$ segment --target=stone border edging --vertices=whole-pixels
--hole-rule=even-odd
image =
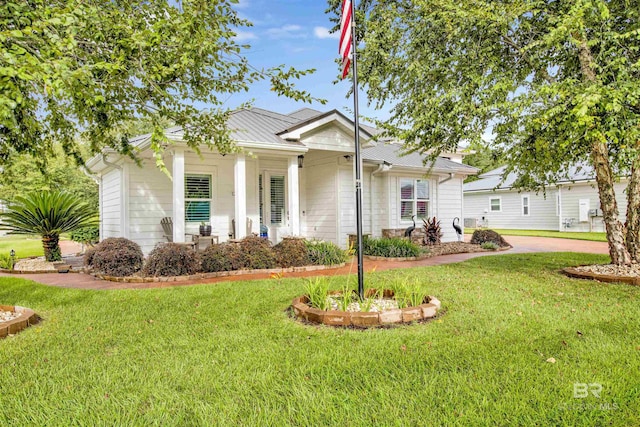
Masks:
[[[10,311],[22,314],[16,318],[5,322],[0,323],[0,339],[17,333],[30,326],[38,323],[40,319],[38,315],[32,310],[28,308],[17,306],[10,306],[0,305],[0,309],[6,311]]]
[[[561,270],[565,275],[569,277],[581,279],[596,280],[601,282],[612,283],[618,282],[633,285],[640,286],[640,277],[618,276],[611,275],[605,274],[601,274],[590,272],[586,272],[580,271],[573,267],[568,267]]]
[[[140,277],[136,276],[118,277],[100,274],[101,273],[92,273],[93,276],[107,281],[122,283],[144,283],[167,282],[176,282],[192,280],[207,279],[222,277],[243,275],[260,274],[275,274],[312,271],[327,270],[336,269],[344,267],[346,263],[339,264],[328,266],[323,265],[268,269],[238,270],[207,273],[200,273],[192,275],[180,276],[154,277]]]
[[[432,296],[428,296],[429,302],[418,306],[393,309],[380,312],[349,312],[333,310],[323,311],[312,307],[308,305],[309,301],[308,296],[304,295],[293,299],[291,306],[296,317],[311,323],[337,327],[347,327],[352,326],[360,328],[364,328],[386,326],[430,319],[436,316],[437,312],[441,307],[440,301],[436,298]]]

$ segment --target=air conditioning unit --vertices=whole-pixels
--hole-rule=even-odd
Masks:
[[[477,218],[464,218],[464,227],[467,228],[477,228]]]

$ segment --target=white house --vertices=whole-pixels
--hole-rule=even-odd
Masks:
[[[605,232],[605,229],[593,170],[590,166],[572,167],[568,178],[552,186],[546,188],[546,194],[515,190],[512,186],[517,176],[513,173],[509,174],[503,182],[502,178],[505,168],[501,167],[481,175],[479,180],[464,184],[464,209],[465,227],[484,226],[492,228],[566,231],[584,232],[593,231]],[[625,191],[627,182],[625,178],[614,184],[621,222],[625,221],[627,204]]]
[[[267,227],[269,238],[275,243],[289,235],[332,241],[346,248],[349,234],[356,231],[354,169],[354,123],[335,110],[324,113],[310,109],[302,109],[287,115],[255,108],[233,113],[228,124],[235,142],[243,149],[242,153],[224,155],[204,149],[201,157],[182,144],[180,128],[167,129],[167,135],[175,143],[165,151],[164,158],[173,180],[156,168],[149,145],[149,136],[142,136],[133,141],[140,151],[142,168],[124,156],[107,151],[89,161],[88,166],[99,182],[101,239],[109,237],[125,237],[138,242],[146,253],[164,239],[161,219],[172,217],[174,242],[185,242],[185,233],[196,233],[201,222],[209,223],[221,242],[228,239],[235,223],[235,238],[241,238],[250,233],[259,233],[261,223]],[[411,217],[436,216],[449,225],[454,217],[463,217],[462,183],[465,177],[476,172],[475,168],[461,164],[461,154],[453,153],[450,158],[440,158],[428,169],[419,154],[400,155],[401,145],[375,142],[370,138],[375,129],[361,125],[363,169],[363,232],[379,237],[384,229],[403,229],[412,224]],[[456,240],[454,228],[443,226],[444,241]]]

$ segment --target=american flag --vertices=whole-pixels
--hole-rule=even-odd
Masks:
[[[348,75],[351,62],[352,41],[351,38],[352,33],[351,29],[352,21],[352,11],[351,0],[343,0],[340,28],[341,31],[340,38],[339,52],[342,59],[342,77],[343,79]]]

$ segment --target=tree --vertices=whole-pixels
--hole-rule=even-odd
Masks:
[[[45,192],[50,191],[65,191],[77,196],[94,208],[96,214],[98,209],[98,184],[80,169],[70,157],[66,156],[59,145],[54,145],[53,149],[54,155],[48,159],[47,164],[41,169],[35,166],[37,161],[31,154],[14,155],[11,162],[3,166],[0,171],[0,198],[6,202],[14,200],[16,196],[35,191]]]
[[[370,102],[379,107],[392,102],[391,118],[385,123],[378,123],[388,136],[405,141],[408,149],[435,156],[443,151],[455,149],[462,140],[482,145],[481,135],[492,127],[495,137],[492,146],[503,151],[507,165],[505,175],[515,171],[520,178],[515,185],[536,191],[567,176],[570,165],[588,162],[594,167],[612,263],[627,264],[640,258],[640,103],[640,2],[636,0],[578,0],[570,2],[521,0],[506,1],[474,0],[361,0],[357,16],[359,81],[366,91]],[[620,223],[613,184],[619,175],[629,176],[627,222]],[[338,0],[329,0],[330,8],[337,9]]]
[[[24,234],[28,235],[37,234],[42,236],[42,241],[46,261],[57,261],[61,259],[61,254],[59,244],[59,237],[61,233],[70,232],[83,228],[97,225],[98,219],[94,208],[83,201],[78,197],[66,192],[38,192],[29,193],[24,196],[17,196],[13,202],[9,203],[4,213],[0,213],[0,229],[9,230],[10,234]]]
[[[161,153],[164,145],[169,143],[161,125],[168,120],[184,128],[184,140],[196,152],[202,144],[225,152],[235,150],[225,125],[230,111],[224,104],[231,94],[248,91],[250,83],[267,79],[276,93],[303,101],[314,100],[309,93],[295,89],[291,79],[298,79],[314,70],[301,71],[283,66],[260,70],[252,67],[242,52],[249,46],[238,44],[235,39],[238,30],[252,24],[238,16],[232,6],[239,0],[157,0],[153,1],[137,0],[8,0],[0,3],[0,165],[16,153],[29,153],[41,162],[45,161],[55,142],[60,142],[65,152],[82,162],[77,136],[90,143],[90,153],[97,153],[105,146],[136,159],[136,154],[126,135],[118,127],[124,123],[146,118],[153,123],[152,145],[158,166],[163,167]],[[212,110],[199,111],[195,103],[210,105]]]
[[[493,170],[503,165],[504,163],[501,157],[501,153],[492,149],[486,145],[481,145],[475,149],[473,154],[466,155],[463,160],[463,163],[475,167],[479,169],[478,175],[471,175],[465,179],[465,183],[474,181],[479,179],[478,176],[491,170]]]

